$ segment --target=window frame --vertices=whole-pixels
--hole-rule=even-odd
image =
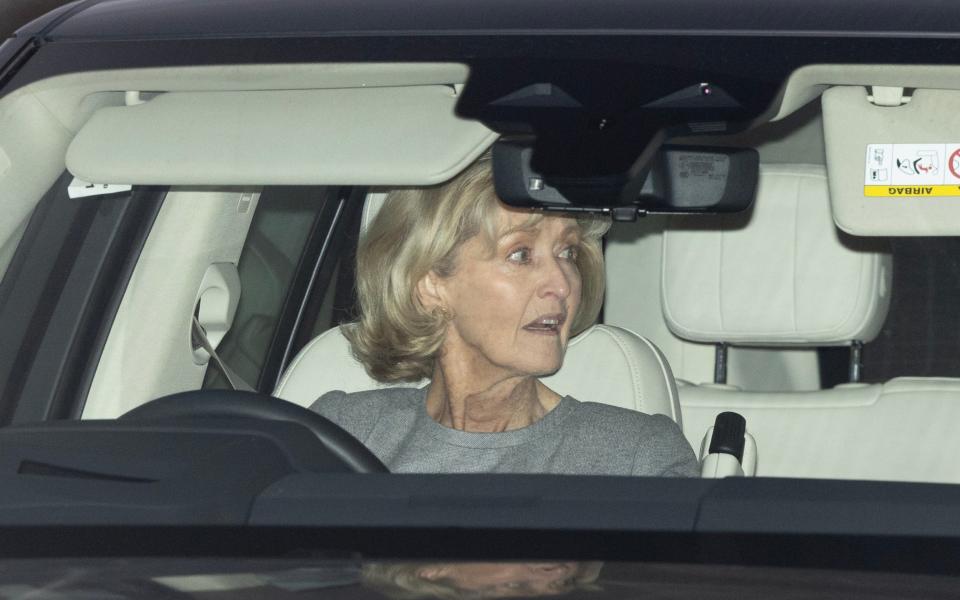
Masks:
[[[328,287],[334,283],[333,277],[350,232],[359,225],[359,219],[367,188],[341,186],[336,188],[317,213],[284,298],[262,367],[256,381],[248,382],[260,393],[272,394],[284,371],[297,352],[310,340],[312,328],[316,320]]]
[[[73,177],[65,171],[44,195],[33,212],[9,266],[0,283],[0,355],[0,425],[59,419],[79,419],[104,347],[135,266],[169,187],[134,187],[130,192],[70,199],[66,190]]]

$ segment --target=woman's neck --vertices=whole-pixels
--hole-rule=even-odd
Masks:
[[[559,403],[561,397],[531,376],[519,376],[484,379],[469,374],[455,365],[444,364],[444,360],[438,360],[426,400],[428,414],[441,425],[458,430],[476,432],[499,432],[526,427],[539,420]]]

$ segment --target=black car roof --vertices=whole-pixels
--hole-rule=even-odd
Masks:
[[[917,0],[907,3],[884,0],[607,0],[476,0],[465,2],[450,0],[81,0],[47,26],[45,34],[53,38],[158,38],[185,37],[383,34],[528,33],[600,33],[635,32],[728,35],[879,35],[956,37],[960,20],[960,4],[949,0]]]

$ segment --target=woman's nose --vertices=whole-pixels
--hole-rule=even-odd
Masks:
[[[570,295],[571,287],[571,276],[564,267],[561,259],[553,258],[545,262],[540,289],[540,295],[543,297],[553,295],[562,300],[566,299]]]

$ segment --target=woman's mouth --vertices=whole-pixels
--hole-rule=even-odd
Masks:
[[[555,313],[541,316],[522,327],[524,330],[543,335],[558,335],[561,327],[566,320],[566,316],[561,313]]]

